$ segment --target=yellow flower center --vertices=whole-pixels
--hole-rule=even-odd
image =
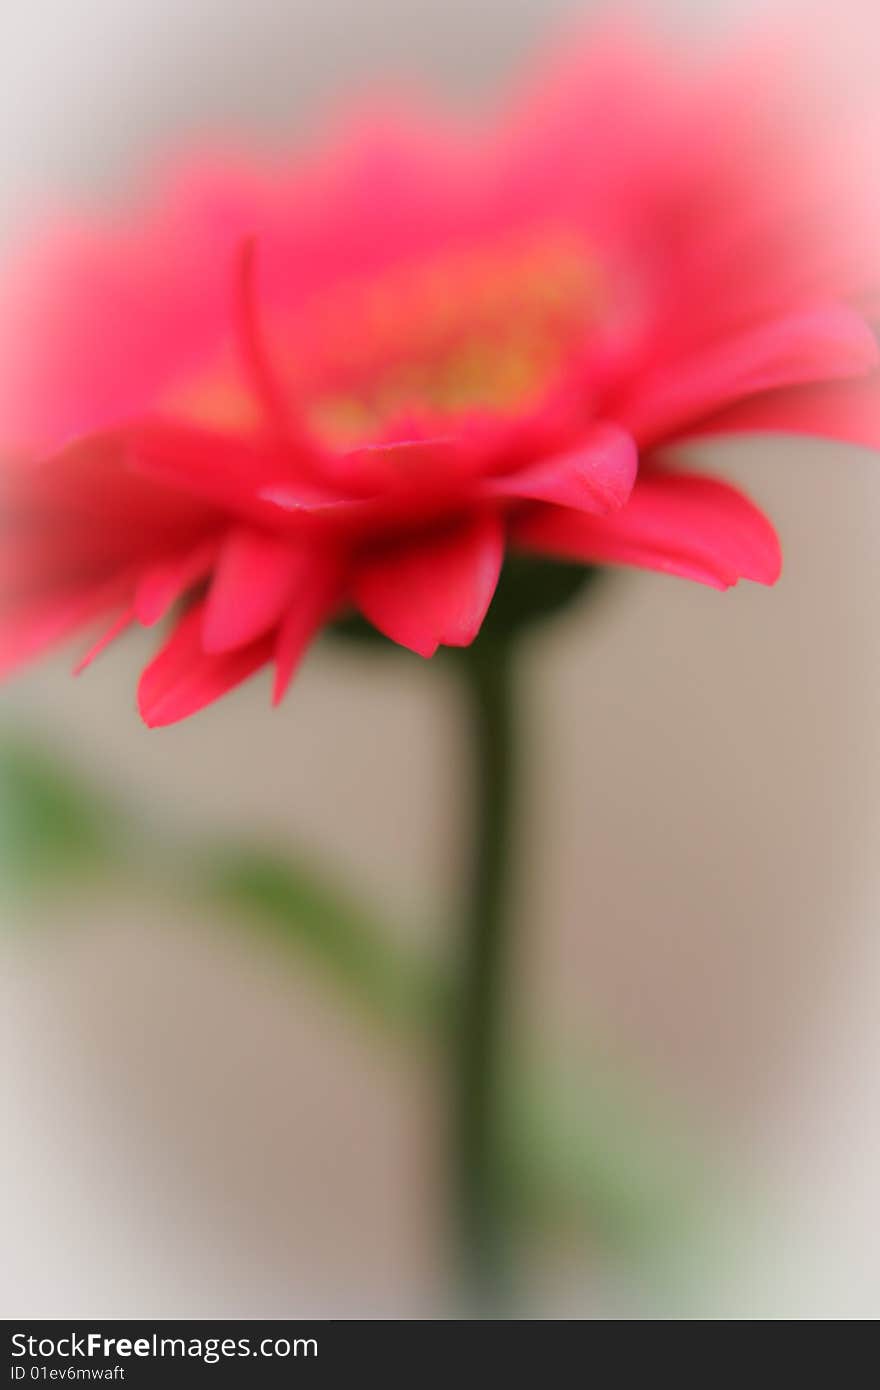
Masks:
[[[269,357],[284,394],[314,435],[331,448],[347,448],[379,437],[411,420],[439,428],[472,411],[517,415],[540,404],[586,337],[601,309],[603,287],[596,264],[577,239],[556,233],[509,245],[456,251],[318,293],[286,331],[267,315]],[[232,366],[194,381],[172,403],[189,418],[212,427],[246,431],[258,422],[258,403]]]

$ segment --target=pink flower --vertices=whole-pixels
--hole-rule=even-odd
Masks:
[[[675,446],[691,437],[770,429],[824,434],[880,447],[879,349],[868,320],[876,287],[876,205],[842,112],[800,134],[790,76],[772,43],[729,61],[692,65],[613,27],[544,66],[501,118],[475,127],[397,109],[365,113],[283,168],[239,158],[204,159],[165,179],[160,197],[112,225],[65,225],[32,246],[10,279],[0,315],[0,435],[6,443],[0,662],[9,669],[80,626],[102,618],[105,630],[80,667],[127,625],[179,616],[139,683],[139,709],[150,726],[185,718],[270,662],[278,701],[313,635],[342,609],[354,606],[383,634],[423,655],[476,638],[509,550],[663,570],[723,589],[742,578],[773,584],[781,566],[776,533],[755,505],[729,484],[675,467]]]

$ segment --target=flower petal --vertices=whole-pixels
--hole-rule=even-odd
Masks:
[[[665,363],[635,381],[623,399],[615,402],[613,414],[642,442],[653,441],[699,417],[752,394],[785,386],[853,376],[868,372],[880,362],[880,350],[871,328],[859,313],[841,304],[794,313],[727,338],[722,344],[695,354],[692,358]]]
[[[134,474],[156,479],[175,489],[221,508],[246,508],[260,488],[287,481],[288,470],[276,451],[259,446],[256,442],[200,426],[156,418],[131,426],[126,432],[129,464]]]
[[[803,434],[828,438],[880,451],[880,372],[858,380],[795,388],[757,395],[711,416],[696,426],[694,432],[703,435],[717,435],[731,432]]]
[[[136,617],[134,606],[130,604],[101,635],[78,661],[73,669],[73,675],[80,675],[125,629],[129,627]]]
[[[288,611],[279,628],[275,649],[276,670],[272,700],[274,706],[280,703],[307,647],[320,628],[339,603],[343,592],[343,571],[335,559],[317,555],[307,572],[302,575]]]
[[[361,611],[376,628],[395,641],[426,657],[433,655],[439,645],[468,646],[476,637],[495,590],[503,561],[504,538],[500,517],[489,513],[449,531],[397,545],[364,562],[354,580],[354,600]]]
[[[543,501],[588,512],[603,513],[619,508],[626,502],[634,485],[638,464],[637,449],[631,436],[615,426],[598,424],[581,446],[562,455],[556,455],[507,474],[488,478],[483,485],[485,493],[490,496]]]
[[[143,626],[152,626],[164,617],[173,604],[193,586],[208,575],[212,567],[218,551],[218,541],[212,540],[151,566],[143,571],[137,583],[135,594],[135,616]]]
[[[77,550],[88,566],[99,560],[102,566],[146,560],[202,539],[212,516],[209,509],[180,490],[137,475],[127,465],[126,441],[122,435],[107,435],[84,438],[53,455],[33,457],[28,454],[3,465],[2,478],[4,523],[14,522],[23,534],[26,528],[42,533],[55,547],[61,542],[72,551]]]
[[[771,523],[749,499],[729,485],[713,478],[654,470],[641,474],[627,506],[611,516],[601,519],[556,508],[543,508],[517,522],[512,539],[527,549],[559,557],[593,563],[625,564],[680,575],[724,590],[742,577],[770,585],[778,579],[781,566],[779,543]]]
[[[232,530],[222,544],[205,608],[203,643],[206,652],[218,653],[246,645],[277,624],[310,557],[303,547],[251,528],[241,527]]]
[[[304,450],[279,448],[277,442],[236,437],[207,428],[159,418],[133,425],[126,433],[129,464],[133,473],[165,484],[185,498],[272,527],[287,523],[287,529],[296,530],[298,516],[329,509],[347,499],[344,494],[318,474],[318,458]]]
[[[166,726],[183,719],[210,704],[246,679],[267,662],[271,655],[271,638],[264,638],[246,647],[219,654],[206,653],[202,645],[201,633],[204,615],[204,604],[193,606],[180,622],[166,644],[143,672],[138,686],[138,706],[144,722],[150,727]]]
[[[184,254],[180,228],[140,219],[125,227],[59,226],[29,244],[3,279],[0,321],[0,421],[5,439],[44,453],[58,448],[75,438],[111,428],[144,412],[187,369],[195,369],[221,339],[228,293],[225,257],[201,255],[197,262]]]
[[[42,595],[22,604],[11,604],[7,613],[0,612],[0,675],[4,675],[38,656],[101,614],[112,610],[124,596],[119,582],[77,586],[51,595]]]

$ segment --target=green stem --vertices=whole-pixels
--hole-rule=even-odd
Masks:
[[[459,1223],[464,1291],[482,1307],[492,1307],[504,1299],[507,1289],[509,1228],[500,1134],[503,1105],[500,1066],[508,948],[508,885],[513,777],[513,723],[510,644],[504,639],[479,643],[466,654],[463,664],[470,707],[474,788],[473,856],[462,953],[458,1026],[456,1034],[455,1111]]]

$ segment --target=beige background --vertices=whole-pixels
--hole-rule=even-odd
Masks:
[[[880,829],[880,654],[877,460],[854,450],[790,443],[702,449],[697,456],[745,483],[776,519],[785,543],[786,574],[775,592],[748,587],[722,596],[658,576],[624,575],[592,612],[575,612],[531,641],[523,662],[532,733],[520,856],[519,996],[522,1019],[578,1072],[591,1048],[635,1070],[661,1102],[711,1136],[741,1185],[760,1195],[737,1240],[706,1257],[702,1307],[720,1316],[871,1317],[878,1313],[878,1120]],[[303,1312],[407,1313],[437,1309],[442,1137],[431,1070],[373,1043],[304,972],[208,921],[109,888],[91,900],[29,911],[55,930],[10,938],[2,959],[3,1084],[0,1195],[10,1258],[0,1261],[0,1305],[5,1315],[269,1316]],[[402,933],[442,941],[449,884],[464,831],[453,810],[458,778],[455,694],[443,672],[414,658],[374,660],[324,645],[311,658],[282,711],[269,715],[263,678],[186,725],[150,734],[136,720],[132,691],[150,640],[132,639],[78,682],[68,679],[66,657],[31,672],[2,693],[3,717],[37,729],[160,827],[247,831],[320,854],[381,903]],[[482,5],[326,0],[321,4],[66,1],[17,13],[0,56],[0,179],[8,228],[70,191],[106,188],[177,128],[243,121],[276,131],[344,83],[405,64],[449,90],[473,93],[505,72],[561,5],[494,0]],[[595,1258],[573,1265],[553,1250],[531,1266],[542,1309],[585,1316],[617,1309],[619,1288]],[[718,1175],[717,1224],[725,1225],[731,1179]]]

